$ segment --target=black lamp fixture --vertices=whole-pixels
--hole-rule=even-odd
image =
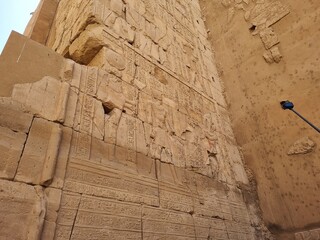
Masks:
[[[286,110],[290,110],[300,117],[303,120],[318,132],[320,133],[320,129],[314,125],[305,118],[300,114],[296,111],[294,109],[294,104],[291,102],[287,100],[285,101],[281,101],[280,104],[282,108],[282,109]]]

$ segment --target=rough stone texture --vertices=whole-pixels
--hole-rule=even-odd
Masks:
[[[320,3],[315,1],[306,1],[302,2],[285,0],[277,1],[249,1],[249,5],[244,5],[245,11],[240,10],[236,11],[231,22],[227,24],[228,8],[233,6],[233,1],[209,1],[201,0],[203,12],[206,17],[206,26],[210,32],[209,36],[215,53],[215,58],[219,65],[219,73],[225,84],[226,99],[228,104],[235,136],[242,150],[246,164],[252,171],[257,181],[259,199],[264,219],[272,232],[277,233],[279,239],[295,239],[295,232],[306,232],[305,239],[309,236],[307,232],[311,229],[320,227],[319,223],[320,209],[319,180],[320,168],[318,147],[308,154],[286,155],[289,149],[295,141],[307,136],[319,147],[319,134],[295,115],[288,111],[283,111],[278,102],[289,99],[295,103],[295,109],[316,125],[320,126],[319,117],[320,108],[319,103],[319,73],[318,69],[319,61],[319,33],[318,20]],[[272,28],[277,35],[280,44],[275,45],[279,51],[268,52],[265,57],[268,61],[273,62],[283,56],[278,64],[269,65],[260,55],[266,50],[259,37],[251,35],[261,33],[259,27],[248,29],[248,21],[251,25],[253,16],[258,22],[251,9],[261,9],[255,16],[266,17],[266,22],[273,22]],[[247,13],[249,17],[246,22],[242,15]],[[289,8],[291,13],[286,15]],[[229,7],[224,5],[230,2]]]
[[[315,240],[320,239],[320,229],[318,228],[319,229],[314,229],[309,231],[299,232],[295,234],[295,239],[298,240],[307,240],[305,239]]]
[[[16,182],[0,180],[0,212],[1,216],[0,235],[0,239],[15,239],[19,240],[30,239],[40,239],[40,237],[44,222],[44,218],[46,211],[44,196],[41,187],[35,187],[21,183],[16,183]]]
[[[69,85],[61,82],[51,77],[44,77],[43,79],[35,83],[25,84],[20,85],[16,84],[13,89],[12,96],[12,100],[22,104],[28,112],[34,113],[35,115],[40,116],[49,120],[54,121],[64,122],[66,113],[66,107],[69,93],[70,89]],[[40,102],[39,99],[44,99]]]
[[[63,57],[46,47],[34,41],[30,41],[30,39],[15,32],[12,32],[7,43],[4,48],[0,56],[0,63],[1,81],[0,96],[10,97],[12,93],[13,87],[15,84],[24,83],[31,83],[39,80],[46,76],[50,76],[58,79],[63,62]]]
[[[36,10],[32,13],[32,17],[29,22],[24,32],[24,35],[29,37],[31,39],[42,44],[46,44],[49,34],[55,15],[59,1],[60,0],[41,0]]]
[[[309,153],[313,151],[316,145],[315,144],[312,140],[307,137],[300,139],[293,143],[293,144],[289,149],[287,154],[290,155],[304,154]]]
[[[10,129],[2,127],[0,127],[0,149],[1,155],[0,160],[1,158],[0,165],[0,178],[9,179],[13,179],[16,173],[21,154],[23,150],[24,144],[26,140],[26,134],[24,133],[15,132]]]
[[[25,239],[151,239],[261,239],[263,234],[261,221],[255,200],[250,202],[247,192],[252,191],[233,132],[221,83],[212,49],[207,39],[207,34],[198,1],[184,0],[161,1],[141,0],[129,1],[101,0],[60,0],[50,32],[47,45],[67,59],[52,64],[59,69],[59,74],[40,75],[29,83],[18,81],[13,88],[12,96],[8,99],[21,107],[21,117],[34,119],[20,127],[18,133],[14,132],[15,125],[4,119],[3,127],[6,139],[14,144],[13,153],[5,146],[14,164],[8,178],[11,184],[21,187],[17,191],[30,190],[30,196],[20,202],[26,204],[33,203],[41,208],[31,214],[32,221],[24,226],[32,236],[18,235]],[[269,23],[283,17],[284,11],[278,3],[280,10],[268,5],[264,8],[274,11],[272,16],[267,15]],[[16,134],[25,137],[23,144],[11,136]],[[9,233],[0,228],[0,233],[7,237]],[[8,107],[10,111],[17,111],[13,104]],[[5,205],[10,196],[0,202]],[[30,57],[37,59],[37,55],[30,53]],[[6,173],[7,164],[0,171]],[[9,219],[7,225],[11,226],[13,220]],[[42,45],[34,48],[41,51]]]

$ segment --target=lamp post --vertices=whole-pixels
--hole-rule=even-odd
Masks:
[[[282,108],[282,109],[286,110],[290,110],[300,117],[303,120],[313,128],[319,133],[320,133],[320,129],[314,125],[305,118],[300,114],[296,111],[294,109],[294,104],[291,102],[287,100],[285,101],[281,101],[280,104]]]

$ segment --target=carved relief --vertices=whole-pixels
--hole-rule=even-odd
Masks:
[[[128,239],[147,239],[162,238],[171,239],[226,238],[233,235],[235,239],[251,238],[251,227],[242,199],[230,197],[234,191],[235,180],[244,182],[235,171],[243,169],[240,154],[233,145],[222,140],[222,133],[231,139],[233,135],[221,88],[211,49],[207,40],[207,34],[197,1],[179,0],[164,1],[140,0],[127,1],[109,0],[70,1],[61,0],[48,44],[56,51],[77,61],[64,60],[59,79],[47,77],[35,83],[15,86],[12,99],[22,106],[18,112],[29,111],[20,115],[25,122],[10,123],[5,119],[0,121],[0,135],[5,137],[7,141],[0,141],[0,148],[6,152],[6,161],[0,162],[0,177],[24,183],[12,187],[22,192],[28,189],[29,195],[24,196],[29,202],[23,209],[32,209],[27,213],[33,239],[85,239],[89,238]],[[261,36],[270,50],[278,44],[272,32],[266,30]],[[21,207],[19,195],[12,206]],[[283,13],[279,12],[269,19],[274,20]],[[238,169],[230,167],[234,163]]]
[[[234,1],[222,0],[221,2],[224,7],[228,9],[228,23],[232,23],[231,22],[235,14],[236,10],[242,10],[244,13],[244,19],[251,24],[249,29],[252,33],[252,35],[259,35],[264,46],[267,51],[263,54],[264,59],[269,63],[273,63],[274,62],[279,63],[281,60],[281,54],[278,47],[279,41],[278,37],[271,27],[273,25],[286,16],[290,13],[290,8],[279,1],[275,0],[251,1]],[[271,48],[276,45],[278,45],[274,48]],[[277,51],[278,53],[273,52]]]

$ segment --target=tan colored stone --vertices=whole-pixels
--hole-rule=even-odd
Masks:
[[[270,51],[266,51],[263,55],[264,58],[266,62],[270,64],[275,62],[274,61],[274,60]]]
[[[119,70],[124,70],[125,68],[125,62],[123,58],[117,53],[109,49],[105,51],[105,57],[106,61],[108,61],[110,65],[118,69]]]
[[[44,196],[46,203],[46,214],[45,216],[43,229],[41,235],[41,239],[46,239],[51,240],[55,239],[56,228],[56,224],[58,215],[58,212],[60,208],[60,204],[62,191],[57,189],[51,188],[46,188],[44,191]]]
[[[113,28],[117,34],[126,40],[130,43],[132,43],[134,40],[135,36],[135,32],[131,29],[129,24],[123,19],[119,17],[120,18],[117,18],[113,27]]]
[[[26,139],[26,134],[18,132],[15,132],[7,128],[1,127],[0,128],[0,150],[1,154],[0,159],[0,178],[3,179],[8,179],[12,180],[14,177],[16,173],[20,159],[24,146]]]
[[[51,77],[46,77],[41,80],[37,82],[28,84],[19,84],[15,85],[13,91],[12,95],[12,99],[20,103],[24,106],[26,110],[32,114],[43,117],[49,120],[54,121],[64,122],[65,118],[69,92],[70,88],[67,83],[63,83]],[[39,101],[39,99],[43,99],[43,101]]]
[[[78,38],[70,45],[69,50],[71,56],[74,61],[84,64],[88,64],[100,50],[104,45],[103,36],[104,27],[100,25],[89,25],[86,29],[86,30],[82,32]]]
[[[117,131],[121,116],[122,112],[122,111],[116,108],[109,113],[105,117],[105,136],[104,141],[111,144],[116,144],[116,141]]]
[[[1,80],[0,97],[11,97],[13,88],[16,84],[32,83],[38,81],[46,76],[51,76],[58,79],[63,62],[63,57],[52,50],[18,33],[13,31],[10,36],[7,43],[0,56],[0,64]]]
[[[309,137],[306,137],[302,138],[293,143],[292,147],[291,145],[287,153],[288,155],[292,155],[305,154],[309,153],[313,151],[316,145]]]
[[[253,25],[258,26],[265,24],[266,28],[272,25],[290,13],[289,7],[283,4],[279,1],[267,1],[265,2],[260,4],[256,4],[254,8],[252,9],[251,14],[251,21]]]
[[[123,16],[125,5],[121,2],[123,1],[111,0],[110,3],[110,9],[116,13],[121,16],[122,14]]]
[[[27,138],[18,167],[10,170],[15,180],[34,185],[43,185],[45,189],[36,188],[45,214],[40,213],[35,220],[42,223],[39,238],[48,239],[161,239],[193,239],[208,238],[253,239],[253,231],[260,235],[260,226],[252,228],[244,198],[254,207],[256,199],[250,201],[251,191],[233,133],[227,107],[233,106],[226,103],[220,77],[230,71],[218,70],[216,58],[208,41],[208,33],[202,17],[199,1],[105,0],[60,0],[47,45],[64,56],[73,60],[63,60],[63,66],[59,66],[59,76],[47,77],[38,82],[17,86],[13,95],[14,100],[19,100],[22,109],[12,105],[5,106],[6,111],[21,112],[27,110],[36,116],[29,132],[27,117],[25,123],[10,124],[8,119],[4,118],[3,125],[22,132],[18,134],[5,132],[5,137],[15,144],[14,136],[21,134]],[[229,10],[229,24],[220,29],[220,24],[214,24],[216,33],[224,33],[227,27],[233,25],[238,9],[244,9],[244,1],[224,2]],[[235,45],[231,34],[220,46],[230,48]],[[273,8],[268,20],[273,21],[284,12]],[[249,51],[234,56],[231,61],[236,61]],[[220,9],[212,18],[220,18]],[[248,101],[257,95],[249,95]],[[4,140],[0,146],[8,144]],[[254,119],[255,115],[247,114]]]
[[[49,185],[52,181],[55,173],[59,150],[61,140],[62,136],[62,129],[58,124],[46,121],[46,120],[36,118],[33,122],[20,162],[15,180],[24,182],[29,183],[36,184]]]
[[[282,55],[280,52],[280,51],[278,47],[279,46],[275,46],[271,48],[270,51],[273,58],[276,63],[279,63],[281,60],[283,56]]]
[[[267,50],[274,46],[275,45],[279,43],[279,41],[278,37],[272,28],[268,27],[270,28],[263,29],[265,30],[260,31],[260,37],[264,45]]]
[[[14,131],[28,133],[33,117],[31,114],[26,113],[22,112],[25,110],[23,105],[19,103],[14,101],[10,98],[0,98],[0,126],[8,128]]]
[[[29,22],[24,32],[24,35],[29,37],[29,38],[38,42],[45,45],[50,31],[51,26],[53,22],[54,18],[58,5],[59,1],[57,0],[42,0],[38,6],[36,10],[32,15],[32,17]]]
[[[40,187],[34,187],[26,184],[0,180],[0,203],[1,225],[0,230],[2,239],[15,239],[19,240],[30,239],[40,239],[41,234],[46,213],[45,202],[43,191]]]

